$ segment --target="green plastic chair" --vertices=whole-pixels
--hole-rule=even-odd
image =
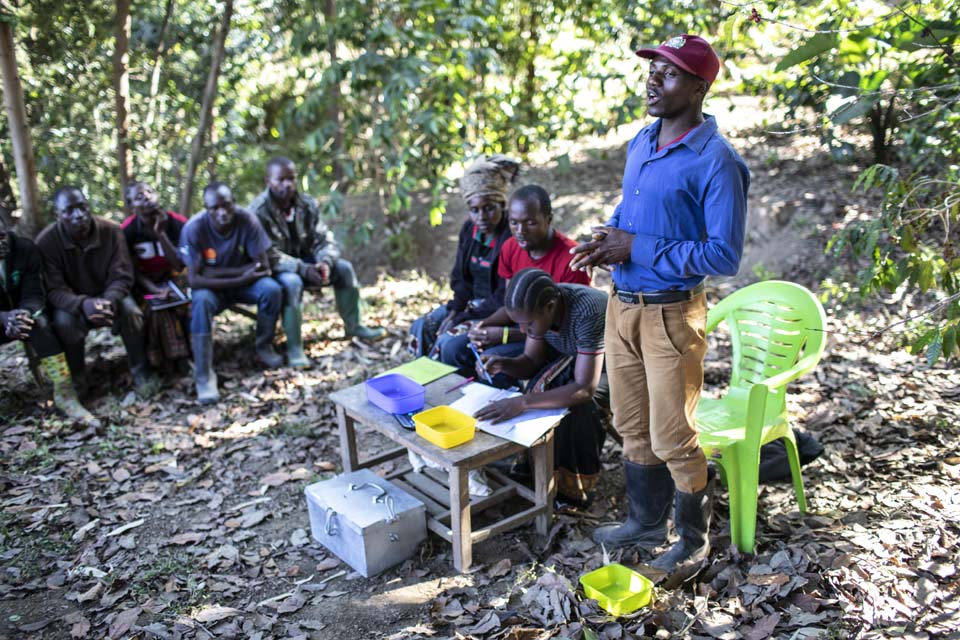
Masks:
[[[731,381],[727,394],[721,399],[701,399],[696,415],[701,447],[708,458],[719,461],[722,479],[729,489],[731,538],[742,552],[753,553],[755,543],[760,446],[784,437],[795,492],[800,512],[806,513],[806,504],[795,437],[790,427],[786,403],[786,384],[817,366],[825,347],[825,316],[822,306],[809,290],[796,284],[782,281],[767,281],[748,286],[730,295],[708,312],[706,331],[713,331],[722,320],[730,327],[733,356]]]

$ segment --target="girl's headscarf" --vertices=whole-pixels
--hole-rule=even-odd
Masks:
[[[520,162],[499,154],[482,156],[468,167],[459,184],[464,201],[468,201],[478,196],[491,196],[502,202],[506,202],[510,186],[514,181],[520,169]]]

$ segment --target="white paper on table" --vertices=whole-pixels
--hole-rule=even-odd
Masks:
[[[495,424],[488,421],[478,421],[477,428],[488,433],[529,447],[544,435],[547,431],[558,423],[568,410],[564,409],[538,409],[528,410],[509,420]],[[472,415],[491,402],[522,395],[515,391],[499,389],[478,383],[471,383],[462,389],[463,397],[449,406],[468,415]]]

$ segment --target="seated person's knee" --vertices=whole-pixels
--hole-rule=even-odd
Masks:
[[[218,305],[218,298],[215,292],[209,289],[194,289],[191,293],[191,300],[192,308],[195,312],[200,310],[209,311],[214,314]]]
[[[290,272],[285,272],[277,275],[276,279],[282,287],[286,302],[296,302],[301,299],[304,288],[304,281],[298,274]]]
[[[342,259],[338,259],[333,268],[331,275],[331,283],[340,288],[351,288],[357,286],[357,280],[355,271],[353,266],[349,261]]]

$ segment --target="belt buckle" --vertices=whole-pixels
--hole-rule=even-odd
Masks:
[[[636,304],[641,297],[637,294],[625,291],[617,290],[617,296],[620,301],[624,303],[632,304]]]

